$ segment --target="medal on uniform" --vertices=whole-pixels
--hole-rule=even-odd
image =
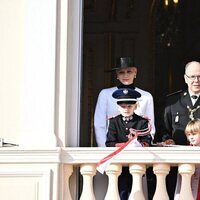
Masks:
[[[200,106],[195,107],[197,108],[191,109],[188,105],[187,108],[189,112],[189,116],[190,120],[194,120],[194,112],[196,112],[200,107]]]
[[[178,123],[179,121],[179,116],[177,111],[175,119],[175,123]]]

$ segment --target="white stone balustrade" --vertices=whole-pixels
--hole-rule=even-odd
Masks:
[[[133,182],[130,196],[129,197],[130,200],[145,200],[143,192],[142,183],[142,177],[145,173],[146,169],[146,166],[142,164],[130,164],[129,169],[131,175],[132,173],[132,178]]]
[[[63,182],[64,188],[63,186],[64,190],[63,193],[64,199],[72,200],[70,189],[69,184],[69,179],[73,172],[73,165],[69,165],[68,164],[64,165],[64,167],[63,171],[65,172],[63,172],[64,176],[64,184]]]
[[[185,200],[185,197],[187,197],[187,200],[194,200],[192,193],[191,186],[191,176],[194,174],[195,170],[195,165],[193,164],[180,164],[178,170],[181,175],[182,179],[181,189],[180,193],[179,200]]]
[[[33,183],[25,186],[36,196],[29,199],[34,199],[38,196],[40,200],[76,200],[81,193],[81,200],[96,200],[99,198],[94,194],[93,187],[93,179],[96,174],[96,164],[103,158],[118,148],[84,148],[67,148],[35,149],[21,149],[16,147],[14,148],[0,148],[0,185],[1,193],[5,200],[8,200],[8,195],[18,194],[18,191],[23,191],[24,184],[29,176],[29,182],[33,180]],[[106,175],[108,176],[109,182],[105,199],[119,199],[118,188],[118,178],[121,172],[122,166],[129,166],[129,171],[133,178],[133,185],[129,200],[144,200],[146,196],[144,188],[142,188],[142,177],[145,172],[147,167],[153,166],[153,170],[157,179],[157,185],[153,200],[165,200],[169,199],[166,190],[165,180],[166,176],[169,172],[171,166],[179,166],[179,173],[182,177],[182,182],[179,200],[184,200],[186,196],[188,200],[193,200],[191,189],[191,177],[195,170],[195,167],[200,164],[200,147],[176,147],[135,147],[127,149],[122,152],[113,159],[111,164],[106,170]],[[77,189],[79,184],[77,176],[77,171],[80,167],[80,174],[83,178],[83,188],[79,195]],[[37,184],[40,189],[36,190],[31,186]],[[5,180],[10,180],[10,183],[5,185]],[[27,199],[26,192],[22,200]],[[12,185],[16,183],[16,187],[12,187]],[[12,188],[12,193],[8,193]],[[20,182],[19,180],[24,180],[24,182]],[[4,179],[8,177],[10,179]]]
[[[106,174],[108,175],[109,185],[108,183],[108,188],[105,198],[105,200],[116,199],[114,200],[119,200],[120,198],[119,199],[118,186],[118,177],[121,173],[122,169],[122,165],[120,164],[112,164],[108,166],[106,170]]]
[[[92,164],[82,164],[80,168],[81,175],[83,176],[83,188],[82,193],[80,199],[81,200],[95,200],[95,198],[93,188],[93,177],[96,173],[96,165]]]
[[[147,166],[153,166],[153,170],[155,174],[157,179],[157,184],[156,189],[153,200],[167,200],[169,199],[166,188],[165,181],[166,177],[169,172],[171,166],[179,166],[179,172],[183,177],[182,193],[184,193],[180,195],[191,197],[191,192],[190,183],[191,175],[193,174],[192,167],[195,163],[200,163],[200,159],[199,155],[200,151],[200,148],[194,147],[179,146],[177,147],[159,147],[131,148],[124,151],[113,160],[113,162],[108,168],[106,172],[108,176],[109,180],[109,184],[107,193],[105,199],[111,198],[110,195],[112,195],[113,199],[119,199],[117,188],[116,188],[118,176],[120,175],[118,167],[122,168],[121,167],[125,165],[129,165],[129,170],[133,177],[133,187],[129,199],[140,200],[145,199],[145,195],[143,194],[142,181],[142,176],[145,172]],[[79,156],[75,155],[76,149],[74,152],[70,150],[69,154],[72,158],[75,156],[78,160],[74,159],[74,161],[81,163],[83,158],[90,166],[90,163],[96,163],[103,158],[115,150],[117,148],[93,148],[92,147],[93,151],[88,152],[85,147],[86,152],[81,151],[77,149],[80,154]],[[88,156],[89,153],[92,156]],[[66,158],[68,157],[66,154]]]
[[[154,196],[153,200],[161,200],[159,199],[165,200],[169,200],[169,199],[166,188],[165,180],[166,176],[169,172],[170,168],[170,165],[168,164],[154,164],[153,169],[154,172],[156,176],[157,182],[156,190]]]

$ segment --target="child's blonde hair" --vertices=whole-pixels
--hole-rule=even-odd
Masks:
[[[193,133],[200,132],[200,119],[196,118],[196,119],[189,121],[185,129],[185,133],[186,135],[190,133]]]

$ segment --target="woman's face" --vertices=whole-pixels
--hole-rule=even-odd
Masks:
[[[133,67],[130,67],[122,69],[116,71],[117,75],[117,79],[123,84],[125,85],[129,85],[133,83],[137,73],[137,68]]]

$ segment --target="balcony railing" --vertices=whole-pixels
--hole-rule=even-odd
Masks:
[[[157,181],[156,188],[153,199],[156,200],[167,200],[169,199],[166,188],[165,179],[170,170],[170,166],[178,166],[178,171],[182,178],[182,184],[179,199],[181,199],[194,200],[191,189],[191,176],[195,173],[195,168],[200,162],[200,147],[180,146],[175,147],[141,147],[129,148],[122,152],[114,159],[105,172],[108,177],[109,182],[106,195],[105,196],[105,200],[114,199],[119,199],[118,189],[117,185],[118,177],[121,172],[122,166],[129,166],[129,170],[133,178],[133,185],[129,200],[141,200],[145,199],[142,186],[142,177],[145,173],[146,169],[151,166],[153,167],[153,171],[156,176]],[[83,178],[83,187],[80,199],[83,200],[94,200],[99,198],[94,196],[93,183],[93,179],[97,172],[96,169],[96,164],[103,158],[115,150],[117,148],[64,148],[62,155],[62,162],[65,163],[66,170],[65,171],[65,179],[68,183],[65,185],[68,187],[65,194],[67,200],[74,199],[71,195],[69,187],[69,183],[70,177],[73,172],[73,166],[80,166],[80,173]]]
[[[96,164],[103,158],[118,148],[60,148],[58,147],[53,149],[31,149],[9,148],[0,148],[0,191],[6,197],[2,199],[9,199],[7,195],[15,195],[19,191],[23,191],[24,183],[26,186],[27,178],[34,183],[30,185],[30,190],[35,194],[31,199],[48,200],[77,200],[78,198],[82,200],[99,200],[94,191],[93,179],[97,176]],[[148,167],[153,167],[153,171],[156,177],[156,187],[153,200],[165,200],[169,199],[166,189],[165,180],[171,166],[178,166],[179,173],[182,177],[182,181],[179,199],[194,200],[191,189],[191,176],[194,174],[196,166],[200,165],[200,147],[180,146],[175,147],[134,147],[124,150],[115,158],[106,170],[104,176],[108,176],[108,184],[104,199],[119,199],[118,188],[118,177],[123,166],[128,166],[133,179],[133,185],[129,200],[144,200],[146,195],[142,184],[142,177],[145,173]],[[79,198],[74,187],[78,186],[80,181],[76,177],[77,173],[81,175],[83,180]],[[38,185],[40,189],[36,190],[31,185]],[[24,193],[24,199],[27,199],[26,193]],[[9,183],[4,185],[6,179]],[[12,189],[12,193],[8,192]],[[14,180],[17,186],[13,183]]]

